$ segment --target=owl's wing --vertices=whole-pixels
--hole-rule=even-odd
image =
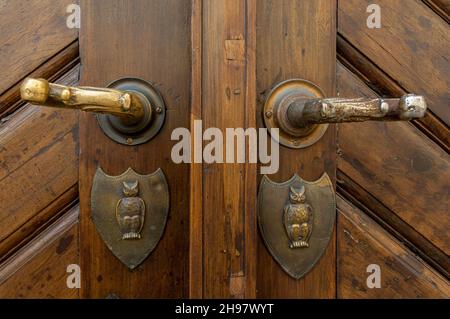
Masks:
[[[290,206],[288,205],[287,204],[284,208],[284,224],[287,232],[289,233],[290,220],[289,211]]]

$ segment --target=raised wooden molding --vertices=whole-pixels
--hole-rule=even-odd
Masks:
[[[337,235],[338,239],[338,265],[337,269],[338,275],[338,298],[448,298],[450,291],[447,279],[442,276],[393,237],[366,215],[337,195],[338,219]],[[370,264],[380,266],[381,287],[371,289],[366,286],[367,278],[371,273],[367,273],[367,268]]]
[[[79,64],[79,48],[78,39],[71,43],[32,72],[26,75],[26,77],[41,78],[47,79],[51,82],[59,81],[63,80],[65,74],[70,73],[71,70]],[[20,94],[19,90],[23,78],[19,78],[17,83],[0,95],[0,119],[13,113],[25,104],[20,98]],[[76,84],[75,82],[70,84]]]
[[[79,211],[79,206],[77,205],[45,230],[42,232],[26,245],[0,265],[0,285],[3,283],[34,257],[51,244],[55,240],[74,225],[78,223]]]
[[[337,190],[361,209],[367,208],[366,212],[378,220],[398,238],[406,241],[409,247],[442,273],[448,275],[450,267],[449,260],[445,253],[445,228],[442,223],[447,217],[444,195],[448,179],[448,163],[445,151],[429,139],[409,123],[367,123],[356,124],[340,124],[338,130],[338,177]],[[359,96],[374,97],[378,96],[358,76],[339,63],[338,68],[338,89],[342,96]],[[374,135],[378,136],[379,142],[375,144],[366,143]],[[358,129],[353,128],[357,125]]]
[[[448,256],[437,247],[430,242],[429,240],[400,218],[393,212],[360,186],[352,180],[340,170],[338,170],[337,179],[337,191],[340,196],[350,202],[363,212],[373,219],[392,235],[407,246],[408,248],[441,273],[447,277],[450,277],[450,262]]]
[[[33,106],[26,104],[8,117],[2,119],[0,123],[0,144],[4,148],[0,155],[0,185],[4,189],[10,189],[0,194],[0,216],[7,223],[0,227],[0,261],[4,259],[28,240],[50,221],[64,211],[78,196],[78,159],[77,140],[78,118],[77,113]],[[68,85],[78,84],[79,64],[61,77],[57,82]],[[30,175],[30,171],[36,172]]]
[[[450,23],[450,17],[449,19],[450,11],[450,1],[448,0],[421,0],[425,3],[448,23]]]
[[[69,5],[78,3],[78,0],[63,0],[59,1],[45,0],[37,1],[2,1],[2,18],[0,21],[0,46],[2,49],[0,52],[0,69],[2,73],[0,80],[0,94],[15,84],[31,72],[38,68],[50,58],[65,48],[78,37],[78,29],[68,27],[66,9]]]
[[[380,96],[389,97],[397,97],[402,96],[408,92],[381,69],[365,56],[341,35],[338,33],[337,42],[338,61],[353,73],[370,88]],[[429,109],[424,118],[410,122],[419,129],[437,144],[450,153],[450,129]]]

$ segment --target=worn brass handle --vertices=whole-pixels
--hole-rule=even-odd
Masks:
[[[85,111],[109,114],[119,117],[131,122],[138,122],[144,117],[144,108],[143,103],[145,103],[143,96],[138,96],[139,92],[127,92],[113,89],[90,87],[73,87],[50,83],[44,79],[38,79],[28,78],[23,81],[20,90],[22,99],[32,104],[61,108],[78,109]]]
[[[105,134],[117,142],[127,145],[135,145],[143,143],[155,136],[163,125],[165,116],[165,106],[162,98],[158,91],[149,83],[141,79],[133,78],[125,78],[114,81],[107,88],[87,87],[73,87],[50,83],[44,79],[26,78],[20,88],[21,98],[31,104],[68,109],[77,109],[90,112],[100,113],[97,117],[100,125]]]
[[[410,120],[423,117],[427,108],[425,100],[423,96],[409,94],[399,98],[383,99],[385,98],[367,99],[362,98],[356,99],[335,98],[304,100],[298,100],[291,103],[287,110],[287,117],[292,125],[302,127],[312,124],[337,123],[346,122],[357,122],[370,120],[385,121]]]
[[[424,117],[427,108],[425,98],[418,95],[409,94],[399,98],[359,98],[355,99],[339,98],[325,98],[321,90],[311,82],[299,79],[294,79],[280,83],[268,95],[264,108],[264,118],[267,128],[279,128],[279,141],[284,145],[295,148],[305,147],[313,144],[325,133],[328,123],[357,122],[372,120],[379,121],[406,121]]]

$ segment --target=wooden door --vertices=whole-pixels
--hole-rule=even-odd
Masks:
[[[10,73],[0,83],[0,214],[6,222],[0,228],[0,297],[127,298],[411,298],[448,297],[449,160],[448,155],[448,40],[448,3],[435,0],[414,0],[402,5],[380,0],[382,28],[367,28],[369,0],[297,0],[114,0],[106,1],[80,0],[81,28],[67,28],[67,9],[73,1],[55,5],[49,1],[31,1],[33,8],[47,13],[38,20],[27,19],[28,8],[19,1],[7,2],[0,14],[12,16],[24,26],[9,37],[0,35],[0,65]],[[328,97],[399,96],[409,91],[427,96],[430,111],[425,118],[411,123],[369,123],[331,125],[318,143],[300,150],[280,146],[279,170],[269,178],[280,183],[296,173],[310,182],[327,172],[335,187],[337,199],[336,223],[329,245],[315,267],[299,280],[288,276],[269,253],[257,228],[257,198],[261,163],[175,163],[171,157],[173,129],[186,128],[194,134],[198,121],[206,128],[263,128],[262,109],[268,93],[278,82],[300,77],[316,83]],[[153,252],[138,268],[130,270],[105,246],[91,218],[91,190],[97,166],[110,175],[119,175],[129,167],[144,175],[162,168],[170,190],[170,209],[164,234]],[[157,136],[145,144],[130,146],[118,144],[103,134],[93,114],[25,105],[19,101],[18,88],[25,76],[42,77],[68,85],[105,86],[118,78],[130,76],[149,81],[159,90],[167,106],[166,122]],[[368,288],[369,265],[378,265],[381,273],[381,288]],[[81,287],[68,287],[69,265],[81,265]],[[412,20],[403,19],[405,11]]]

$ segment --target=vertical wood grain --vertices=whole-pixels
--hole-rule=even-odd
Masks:
[[[103,298],[113,293],[121,298],[134,297],[187,297],[189,292],[188,284],[189,266],[189,164],[175,164],[170,157],[173,143],[170,138],[172,130],[178,127],[189,127],[190,121],[191,58],[190,27],[191,2],[178,0],[92,1],[81,1],[82,25],[80,36],[80,53],[83,67],[81,81],[83,85],[104,86],[115,79],[128,76],[139,77],[152,83],[160,90],[167,107],[166,122],[157,136],[147,143],[137,146],[120,145],[106,137],[100,129],[93,114],[82,114],[80,118],[80,173],[81,245],[80,254],[83,277],[82,296]],[[165,172],[170,191],[170,210],[165,231],[160,242],[143,264],[133,271],[129,271],[108,249],[99,236],[90,217],[90,194],[94,172],[100,165],[107,174],[117,175],[131,167],[141,174],[149,174],[160,168]]]
[[[190,235],[189,272],[189,298],[202,298],[203,294],[203,213],[202,205],[203,191],[203,173],[202,164],[193,162],[190,169],[190,227],[189,231]],[[191,19],[191,52],[192,56],[191,79],[191,127],[194,127],[194,122],[202,119],[202,0],[192,0]],[[191,144],[192,150],[196,146],[193,138]]]
[[[284,0],[280,1],[258,0],[257,5],[257,41],[256,54],[257,68],[258,116],[259,126],[263,126],[261,114],[265,96],[273,86],[284,80],[298,78],[309,80],[320,86],[327,96],[335,96],[336,50],[336,5],[335,1],[296,1]],[[257,296],[263,298],[333,298],[336,294],[335,276],[336,259],[335,232],[333,234],[328,247],[316,266],[300,280],[296,280],[287,275],[270,255],[260,238],[258,245]],[[332,124],[319,142],[305,149],[291,149],[280,146],[280,171],[269,177],[278,182],[285,181],[297,172],[302,178],[310,181],[317,180],[325,171],[335,182],[335,128]]]
[[[203,163],[203,248],[204,271],[203,281],[204,297],[238,298],[255,296],[255,272],[252,268],[255,262],[255,223],[256,165],[242,163],[210,164]],[[203,1],[203,29],[202,82],[203,128],[216,127],[225,132],[226,128],[240,128],[255,127],[254,49],[255,19],[255,1],[235,1],[216,0],[212,1]]]

